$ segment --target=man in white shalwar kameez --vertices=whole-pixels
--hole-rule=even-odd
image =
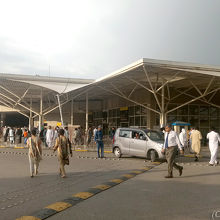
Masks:
[[[209,165],[212,166],[219,163],[217,160],[218,149],[218,145],[220,141],[220,137],[218,133],[217,132],[216,133],[214,128],[211,128],[211,130],[207,135],[207,139],[209,139],[209,147],[211,155],[211,159],[210,160]]]
[[[46,142],[49,148],[52,148],[54,145],[54,140],[53,142],[54,138],[54,132],[52,128],[51,127],[50,125],[49,127],[46,134]]]
[[[180,142],[184,149],[187,147],[187,136],[186,132],[184,128],[182,128],[180,135],[179,133],[179,138]]]

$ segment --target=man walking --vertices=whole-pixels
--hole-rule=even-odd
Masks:
[[[182,130],[180,134],[179,133],[179,138],[180,142],[183,147],[183,149],[186,149],[187,145],[187,136],[186,132],[184,128],[182,128]]]
[[[103,138],[103,134],[101,125],[99,125],[98,128],[98,130],[96,131],[94,140],[97,145],[98,158],[100,158],[100,148],[101,150],[101,158],[104,158],[104,147]]]
[[[195,128],[191,134],[190,137],[192,144],[192,146],[191,147],[195,154],[195,160],[197,163],[198,159],[199,155],[200,155],[201,147],[201,142],[202,136],[199,130],[197,129],[199,128]]]
[[[167,125],[165,128],[166,133],[165,134],[165,141],[162,149],[162,153],[165,153],[167,162],[168,164],[168,175],[164,177],[167,178],[173,178],[173,167],[177,169],[179,172],[180,177],[182,175],[183,167],[178,165],[175,162],[175,158],[177,153],[178,147],[182,155],[183,153],[182,147],[181,145],[178,136],[175,131],[172,131],[171,129],[171,125]]]
[[[215,133],[215,128],[212,127],[210,132],[207,134],[207,138],[209,141],[209,147],[211,155],[211,160],[210,158],[209,166],[212,166],[219,163],[217,160],[218,148],[218,144],[220,141],[220,137],[218,133],[216,131]]]
[[[46,141],[47,145],[49,148],[50,150],[52,148],[54,144],[53,139],[54,141],[54,132],[51,127],[52,126],[49,126],[46,134]]]

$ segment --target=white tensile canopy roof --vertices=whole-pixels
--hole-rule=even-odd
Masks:
[[[78,94],[82,89],[85,91],[89,91],[89,99],[95,98],[104,100],[107,96],[111,95],[118,96],[134,104],[139,105],[154,112],[159,114],[162,120],[161,124],[165,124],[167,114],[177,109],[194,102],[201,102],[220,108],[219,92],[220,88],[220,67],[188,63],[167,61],[148,59],[144,58],[137,61],[97,80],[89,85],[77,90]],[[138,97],[134,95],[136,91],[141,89],[152,94],[152,98],[155,100],[156,106],[154,107],[150,106],[146,103],[142,103]],[[177,107],[172,109],[168,109],[169,103],[178,103],[180,97],[186,101]],[[70,94],[75,94],[73,90]],[[142,93],[140,94],[144,95],[146,94]]]
[[[8,109],[19,112],[29,118],[29,112],[32,112],[34,117],[47,114],[54,110],[58,108],[58,104],[57,95],[59,95],[61,100],[62,104],[68,102],[70,99],[67,94],[69,91],[76,90],[92,83],[95,80],[87,79],[78,79],[70,78],[52,77],[27,75],[9,74],[0,73],[0,105],[8,107],[1,111],[5,111]]]
[[[0,103],[8,107],[12,107],[22,113],[28,110],[38,115],[40,114],[39,110],[30,108],[30,97],[38,102],[43,90],[44,99],[49,100],[47,104],[44,103],[44,108],[41,113],[47,114],[57,108],[58,104],[56,98],[53,97],[61,93],[61,106],[73,99],[85,99],[86,92],[89,98],[105,99],[105,97],[112,95],[118,96],[135,104],[140,105],[156,113],[160,114],[161,117],[177,109],[167,109],[168,104],[176,101],[177,97],[184,96],[188,98],[183,105],[178,106],[178,108],[198,100],[216,107],[220,108],[220,102],[218,101],[220,85],[220,67],[188,63],[168,61],[156,60],[143,58],[110,74],[96,80],[86,79],[71,79],[56,77],[35,76],[25,75],[0,74]],[[133,93],[139,89],[143,89],[149,93],[150,92],[158,105],[154,108],[138,101]]]

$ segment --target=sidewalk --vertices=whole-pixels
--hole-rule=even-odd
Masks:
[[[63,219],[67,220],[74,219],[108,220],[117,219],[124,220],[143,219],[156,220],[154,219],[173,220],[196,220],[200,219],[205,220],[211,219],[212,214],[216,211],[220,211],[220,193],[219,189],[220,175],[220,166],[214,167],[203,167],[202,169],[198,166],[184,166],[183,176],[179,177],[176,171],[174,173],[175,178],[171,179],[165,179],[164,177],[167,173],[167,164],[165,163],[148,172],[137,176],[121,184],[84,201],[79,204],[49,218],[52,220],[58,220]]]

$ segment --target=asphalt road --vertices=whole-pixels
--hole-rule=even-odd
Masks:
[[[106,154],[107,158],[103,159],[96,159],[96,153],[85,152],[74,152],[73,156],[70,161],[70,165],[66,166],[67,178],[63,179],[58,175],[58,164],[57,157],[51,153],[53,151],[44,150],[45,155],[40,164],[39,172],[39,176],[30,179],[29,168],[29,164],[26,149],[13,149],[5,148],[0,150],[0,198],[0,219],[4,220],[13,219],[25,215],[29,215],[35,211],[57,201],[64,199],[89,187],[94,186],[128,172],[133,169],[141,168],[147,164],[144,159],[130,158],[126,158],[119,160],[114,158],[112,154]]]
[[[154,167],[153,169],[139,175],[83,201],[78,204],[48,218],[54,220],[67,219],[158,219],[184,219],[210,219],[214,211],[220,211],[220,166],[212,167],[207,166],[208,158],[202,158],[199,163],[194,162],[192,158],[178,158],[178,162],[184,166],[184,172],[182,177],[178,177],[178,172],[173,173],[176,178],[167,180],[163,178],[167,173],[167,164],[165,163]],[[73,158],[71,158],[70,165],[66,167],[68,177],[65,179],[60,178],[58,174],[58,162],[56,157],[50,150],[44,150],[44,158],[40,165],[40,175],[30,179],[28,158],[26,149],[16,149],[2,148],[0,152],[0,219],[5,220],[11,220],[23,216],[27,216],[49,205],[67,198],[86,189],[100,184],[135,170],[151,165],[151,163],[139,158],[127,158],[117,159],[111,154],[106,154],[106,159],[96,159],[96,152],[74,152]]]

